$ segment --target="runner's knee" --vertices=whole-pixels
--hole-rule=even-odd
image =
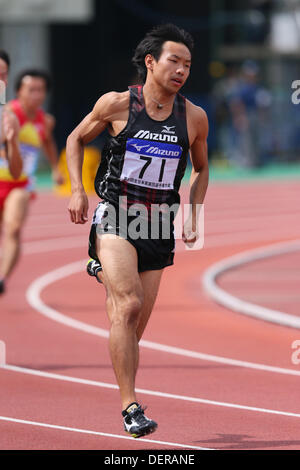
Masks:
[[[142,296],[136,293],[119,296],[115,301],[114,306],[114,311],[111,320],[112,320],[112,324],[117,325],[115,324],[126,326],[126,327],[135,326],[138,324],[140,314],[142,307]]]
[[[21,231],[21,226],[17,223],[13,221],[8,221],[10,222],[6,222],[5,225],[4,230],[7,237],[13,239],[19,240],[20,239]]]

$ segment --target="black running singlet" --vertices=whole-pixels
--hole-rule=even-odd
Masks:
[[[180,184],[186,168],[189,145],[186,118],[186,100],[180,93],[176,95],[171,115],[165,121],[156,121],[149,117],[146,111],[143,96],[143,86],[131,86],[130,91],[130,100],[129,117],[126,127],[115,137],[110,136],[102,152],[102,159],[95,180],[95,190],[99,197],[114,204],[119,204],[119,196],[127,197],[128,208],[132,203],[144,204],[149,209],[152,204],[166,204],[170,206],[175,203],[179,204],[180,200],[179,193]]]

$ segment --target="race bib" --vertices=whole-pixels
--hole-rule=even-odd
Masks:
[[[179,145],[162,142],[156,142],[139,139],[131,138],[127,140],[122,173],[120,179],[139,186],[148,187],[159,189],[169,190],[174,188],[174,182],[180,158],[182,153],[182,149]]]

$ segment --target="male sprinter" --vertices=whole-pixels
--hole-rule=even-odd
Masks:
[[[17,78],[16,85],[17,98],[7,103],[7,109],[16,116],[20,128],[18,136],[23,163],[22,174],[16,181],[12,181],[5,161],[0,159],[0,181],[1,207],[0,222],[3,228],[2,255],[0,267],[0,292],[4,293],[6,281],[16,264],[20,253],[20,240],[21,230],[27,214],[30,199],[34,197],[35,185],[34,177],[37,167],[40,150],[43,150],[51,165],[53,178],[56,183],[62,183],[62,178],[57,168],[58,158],[57,151],[53,136],[53,131],[55,123],[53,116],[44,112],[41,107],[45,100],[50,81],[48,76],[45,72],[36,70],[26,70]]]
[[[8,187],[15,184],[15,179],[19,178],[21,174],[23,163],[19,147],[18,139],[19,125],[16,116],[5,106],[6,90],[8,79],[8,75],[10,63],[10,59],[8,53],[1,49],[0,52],[0,94],[1,98],[0,105],[0,168],[4,166],[7,168],[7,177],[10,179],[7,183],[7,187],[0,186],[0,221],[3,207],[3,203]],[[4,290],[4,283],[0,278],[0,295]]]
[[[184,230],[183,240],[192,244],[196,239],[196,206],[203,203],[208,183],[207,137],[208,133],[208,121],[205,111],[194,105],[178,93],[189,76],[192,56],[193,40],[188,33],[173,25],[161,25],[149,32],[137,47],[133,60],[145,85],[129,87],[129,92],[110,92],[100,97],[93,109],[74,130],[67,139],[67,159],[72,188],[69,210],[72,223],[81,224],[87,222],[88,198],[84,191],[81,178],[84,146],[107,128],[110,134],[95,181],[96,191],[102,200],[95,211],[91,228],[89,254],[95,261],[96,267],[91,267],[96,275],[97,266],[103,270],[97,274],[106,288],[107,296],[106,306],[111,325],[109,341],[109,347],[113,366],[120,391],[124,428],[132,437],[141,437],[156,430],[157,423],[144,415],[144,411],[138,403],[135,391],[135,381],[139,358],[139,343],[153,308],[164,267],[173,265],[174,247],[173,220],[169,237],[142,237],[137,239],[130,233],[125,234],[124,224],[120,221],[126,211],[131,221],[130,210],[134,204],[145,207],[150,221],[152,207],[163,204],[168,207],[180,201],[178,191],[185,169],[189,149],[193,168],[191,178],[190,202],[192,206],[192,226],[190,231]],[[114,223],[112,207],[120,214]]]
[[[18,143],[18,138],[19,126],[16,117],[5,107],[6,89],[8,81],[8,75],[10,63],[10,59],[8,53],[5,51],[0,49],[0,158],[6,160],[12,178],[17,178],[20,176],[22,169],[22,159]],[[1,201],[1,194],[0,199]]]

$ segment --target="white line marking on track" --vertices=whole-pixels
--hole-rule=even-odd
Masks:
[[[206,448],[184,444],[155,440],[144,438],[135,439],[129,436],[125,436],[121,435],[88,430],[57,425],[50,424],[27,420],[12,418],[10,417],[0,416],[0,420],[3,421],[35,426],[60,430],[63,431],[69,431],[73,432],[86,434],[119,439],[133,440],[138,443],[148,442],[146,443],[158,444],[168,446],[188,449],[203,450],[214,450],[216,449]]]
[[[4,365],[5,365],[6,361],[6,347],[5,342],[1,340],[0,343],[0,367]]]
[[[86,263],[86,259],[68,264],[49,272],[39,277],[34,281],[30,285],[26,292],[26,297],[28,302],[36,311],[50,319],[56,321],[65,325],[82,331],[91,334],[105,338],[109,337],[108,330],[93,326],[65,315],[54,309],[46,305],[41,299],[41,294],[44,288],[57,281],[66,277],[83,271]],[[210,361],[228,365],[241,367],[268,372],[298,376],[300,376],[300,371],[291,369],[272,366],[264,364],[255,363],[207,354],[199,352],[162,344],[145,340],[140,340],[140,346],[151,349],[168,353],[197,359],[205,361]]]
[[[139,388],[135,388],[137,393],[164,398],[172,399],[191,402],[209,405],[236,409],[284,416],[300,418],[300,413],[291,412],[262,408],[244,405],[201,398],[163,392]],[[119,390],[118,385],[86,379],[85,379],[59,374],[52,373],[10,365],[4,365],[2,369],[14,372],[27,374],[45,378],[64,381],[73,383],[115,390]]]
[[[29,255],[78,248],[87,246],[87,240],[88,234],[72,236],[67,236],[62,234],[61,236],[48,238],[48,239],[24,241],[22,245],[24,255]],[[271,236],[281,238],[285,235],[282,232],[274,234],[274,231],[268,232],[265,230],[258,232],[256,228],[251,234],[249,230],[241,230],[232,234],[232,231],[225,234],[223,230],[219,233],[210,233],[206,230],[205,243],[205,248],[208,249],[215,247],[235,245],[237,243],[248,243],[256,241],[269,240]],[[178,243],[176,246],[176,253],[185,251],[184,243]],[[285,224],[282,228],[286,231],[286,229],[289,229],[289,224]],[[290,236],[289,232],[286,236]],[[64,226],[60,226],[62,229]]]
[[[203,280],[203,284],[205,289],[214,300],[229,309],[239,313],[249,315],[264,320],[285,326],[300,329],[300,317],[283,312],[275,310],[245,301],[230,294],[220,287],[217,283],[217,278],[225,272],[242,265],[273,256],[280,255],[300,250],[300,239],[278,243],[242,252],[218,262],[212,266],[204,273]]]

